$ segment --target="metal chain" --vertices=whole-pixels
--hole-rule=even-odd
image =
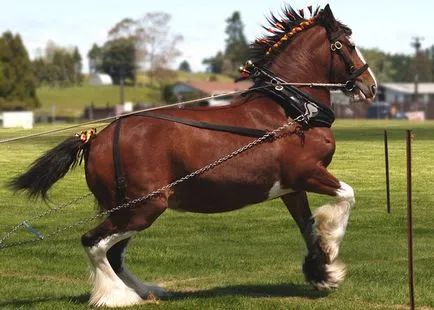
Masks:
[[[88,197],[92,195],[92,193],[88,193],[81,196],[63,204],[56,208],[52,208],[38,215],[32,217],[24,221],[17,225],[11,230],[2,238],[0,240],[0,250],[1,248],[2,250],[4,241],[8,240],[9,239],[14,235],[15,235],[18,229],[22,227],[25,227],[25,223],[30,223],[28,222],[34,221],[49,215],[53,213],[55,213],[63,209]]]
[[[277,134],[282,131],[289,128],[298,121],[302,120],[305,116],[303,115],[295,119],[289,121],[278,128],[247,144],[227,155],[181,178],[154,191],[144,196],[135,199],[111,209],[96,214],[91,217],[74,223],[70,225],[61,227],[38,238],[39,239],[26,240],[14,243],[4,244],[4,242],[12,237],[20,227],[24,227],[27,222],[36,220],[52,213],[57,212],[64,208],[73,204],[91,195],[93,193],[88,193],[82,196],[72,200],[58,207],[31,218],[14,227],[11,231],[6,234],[4,238],[0,239],[0,250],[8,248],[20,246],[25,244],[34,243],[59,234],[70,229],[87,224],[100,217],[108,215],[120,210],[128,208],[138,203],[148,199],[164,192],[179,184],[184,182],[194,177],[202,174],[209,170],[213,169],[223,163],[265,141],[270,138],[277,137]]]

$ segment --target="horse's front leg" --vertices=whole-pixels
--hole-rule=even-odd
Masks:
[[[319,164],[306,181],[306,190],[312,192],[334,196],[336,197],[336,203],[332,204],[328,204],[317,208],[313,214],[313,219],[312,236],[321,251],[309,253],[304,264],[303,269],[309,280],[319,289],[329,289],[338,286],[344,279],[346,270],[345,265],[341,263],[336,259],[339,252],[339,246],[344,236],[348,222],[351,208],[355,205],[355,196],[352,187],[331,175],[323,165]],[[316,281],[316,274],[315,267],[325,259],[325,268],[327,275],[327,281]]]
[[[306,193],[307,192],[301,191],[285,195],[281,197],[287,208],[290,213],[295,221],[302,235],[307,247],[309,253],[315,246],[315,241],[312,234],[313,228],[313,223],[312,214],[309,205]]]
[[[306,192],[302,191],[300,192],[292,193],[281,197],[287,208],[294,219],[302,235],[307,247],[307,253],[303,267],[303,271],[306,280],[318,289],[323,289],[335,287],[343,280],[346,268],[337,262],[333,264],[328,264],[327,254],[320,245],[320,239],[314,231],[314,225],[315,221],[312,216],[307,197]],[[340,272],[336,266],[341,266]]]
[[[336,287],[344,280],[345,274],[345,265],[341,263],[336,259],[339,251],[339,245],[343,238],[348,221],[351,207],[355,205],[354,192],[350,186],[338,180],[333,176],[320,164],[306,181],[305,186],[306,190],[322,194],[336,196],[336,203],[319,207],[312,216],[306,194],[304,191],[283,196],[282,198],[289,211],[294,218],[304,238],[308,251],[303,267],[303,271],[307,280],[311,283],[318,289],[328,289]]]

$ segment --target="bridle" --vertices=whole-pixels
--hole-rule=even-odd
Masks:
[[[344,43],[338,39],[342,36],[346,34],[344,29],[340,29],[334,32],[331,32],[326,28],[328,36],[330,43],[331,57],[329,65],[328,73],[329,77],[329,81],[333,81],[333,68],[334,58],[335,54],[338,54],[344,63],[348,74],[349,75],[345,84],[346,85],[345,89],[348,91],[353,91],[356,86],[356,82],[358,77],[364,73],[370,66],[366,63],[362,66],[356,69],[356,67],[354,63],[351,59],[343,50],[344,44],[348,49],[353,50],[356,48],[355,45]]]
[[[326,27],[331,53],[328,71],[329,81],[332,81],[333,75],[333,69],[334,55],[338,54],[343,61],[348,75],[345,83],[290,83],[284,80],[269,70],[263,67],[256,66],[252,61],[248,61],[240,70],[242,76],[239,80],[250,78],[255,83],[251,90],[260,88],[259,91],[265,93],[274,98],[276,102],[284,108],[285,114],[303,125],[324,126],[330,127],[334,120],[334,115],[331,109],[307,94],[301,91],[298,87],[311,87],[340,88],[350,92],[355,90],[357,78],[365,72],[369,67],[367,63],[357,69],[352,59],[342,49],[344,45],[351,49],[355,49],[355,46],[343,43],[338,39],[347,33],[342,28],[337,31],[332,32]],[[310,112],[315,111],[315,113]]]
[[[272,83],[278,85],[277,88],[281,88],[281,86],[285,85],[297,87],[313,87],[336,88],[344,89],[349,92],[353,91],[356,86],[356,82],[359,76],[361,76],[370,66],[366,63],[358,69],[351,59],[343,50],[344,45],[349,49],[356,49],[355,45],[344,43],[338,39],[347,33],[342,28],[336,31],[332,32],[326,27],[325,27],[330,45],[330,49],[331,53],[328,71],[329,82],[333,80],[333,66],[335,54],[338,54],[344,63],[348,76],[344,83],[318,83],[314,82],[294,83],[288,82],[282,79],[267,69],[256,66],[251,60],[247,61],[245,65],[241,66],[239,70],[242,76],[235,81],[237,81],[252,78],[254,81],[263,77],[272,81]]]

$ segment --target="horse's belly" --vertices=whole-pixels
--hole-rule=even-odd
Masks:
[[[179,210],[198,213],[221,213],[236,210],[244,207],[250,205],[277,198],[295,191],[290,188],[282,188],[280,181],[269,184],[236,184],[222,185],[216,184],[208,186],[198,183],[191,187],[177,188],[169,198],[169,208]]]

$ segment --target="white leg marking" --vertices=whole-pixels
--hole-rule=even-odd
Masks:
[[[281,184],[280,181],[276,181],[270,189],[268,195],[268,200],[271,200],[282,196],[289,193],[295,192],[293,189],[289,188],[284,189]]]
[[[345,201],[349,202],[351,207],[353,207],[355,204],[355,195],[352,187],[347,184],[344,182],[340,181],[340,183],[341,187],[336,191],[337,199],[338,202]]]
[[[313,216],[315,220],[313,231],[316,238],[320,239],[320,244],[324,252],[328,255],[328,259],[330,263],[334,262],[339,252],[339,245],[344,237],[349,218],[351,208],[355,203],[355,199],[354,192],[351,186],[343,182],[340,182],[341,186],[336,192],[336,197],[337,203],[333,205],[326,205],[322,206],[315,211]]]
[[[118,307],[130,306],[144,303],[147,302],[138,295],[133,288],[127,286],[116,274],[113,270],[106,256],[107,251],[115,244],[120,241],[132,236],[136,232],[126,232],[128,233],[114,234],[100,241],[94,246],[85,249],[94,268],[94,286],[92,290],[89,304],[95,306]]]

